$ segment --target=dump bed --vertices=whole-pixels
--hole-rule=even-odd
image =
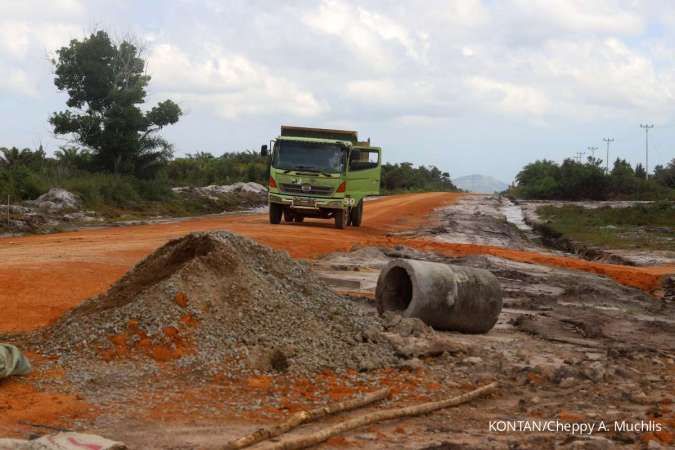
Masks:
[[[314,128],[291,126],[287,126],[281,125],[281,136],[290,137],[316,138],[321,139],[340,140],[352,142],[355,145],[358,141],[358,136],[357,131]]]

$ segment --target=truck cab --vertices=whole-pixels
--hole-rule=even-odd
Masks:
[[[363,201],[366,196],[379,194],[381,171],[382,148],[371,146],[370,140],[360,142],[356,131],[325,129],[288,126],[281,126],[281,133],[273,142],[270,158],[269,195],[269,219],[271,224],[280,224],[283,218],[286,222],[301,222],[307,217],[334,219],[336,227],[342,229],[349,225],[360,226],[363,218]]]

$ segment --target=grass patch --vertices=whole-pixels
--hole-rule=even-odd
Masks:
[[[652,204],[615,208],[609,206],[592,209],[569,205],[560,207],[552,206],[544,206],[537,209],[539,216],[546,221],[551,228],[565,237],[584,244],[609,249],[625,249],[664,250],[675,251],[675,204],[668,202],[657,202]]]

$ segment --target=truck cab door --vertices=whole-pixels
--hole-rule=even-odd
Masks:
[[[347,192],[358,202],[363,198],[370,195],[379,195],[380,189],[381,167],[381,149],[372,147],[364,148],[355,147],[350,151],[347,175]]]

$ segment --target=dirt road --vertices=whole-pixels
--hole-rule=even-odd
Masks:
[[[45,325],[85,299],[105,290],[139,260],[169,240],[194,231],[227,230],[242,234],[272,247],[285,250],[295,258],[314,258],[331,252],[348,250],[355,245],[405,245],[455,256],[474,254],[490,254],[513,260],[577,269],[610,276],[620,282],[649,291],[657,288],[661,276],[673,272],[673,266],[638,268],[605,264],[526,251],[516,251],[493,246],[431,242],[401,232],[422,226],[433,227],[428,218],[433,210],[456,202],[463,194],[449,193],[424,193],[391,196],[367,202],[363,227],[336,231],[331,222],[310,220],[302,224],[269,226],[266,214],[239,214],[212,216],[159,224],[92,229],[54,234],[0,239],[0,302],[5,310],[0,317],[0,332],[29,330]]]
[[[497,379],[504,385],[500,393],[476,407],[451,410],[418,419],[384,424],[366,433],[361,430],[327,443],[328,447],[392,448],[404,441],[408,448],[435,448],[439,442],[461,439],[470,448],[485,448],[485,438],[497,444],[494,448],[513,448],[512,442],[524,442],[523,448],[552,448],[565,437],[519,434],[498,435],[486,433],[488,421],[517,413],[532,418],[558,418],[565,421],[657,419],[669,427],[661,433],[607,433],[607,438],[630,445],[655,441],[672,445],[675,416],[672,410],[674,363],[672,304],[644,294],[653,292],[663,274],[675,272],[674,266],[634,267],[597,263],[553,253],[522,237],[502,217],[485,214],[485,210],[498,210],[498,199],[447,193],[396,195],[367,203],[363,227],[337,231],[327,221],[271,226],[264,214],[223,215],[148,225],[91,229],[59,234],[0,239],[0,334],[42,327],[88,297],[105,290],[134,264],[167,241],[193,231],[229,230],[289,252],[293,257],[314,259],[315,269],[335,270],[337,276],[356,273],[376,278],[382,264],[395,257],[411,257],[489,269],[498,277],[504,292],[504,307],[498,325],[487,335],[444,334],[457,348],[439,355],[414,357],[404,366],[363,373],[355,371],[337,374],[328,370],[310,378],[265,375],[231,379],[218,372],[205,382],[198,383],[183,361],[119,360],[118,365],[135,361],[151,368],[146,377],[127,379],[128,374],[95,358],[90,368],[103,371],[98,376],[84,375],[57,357],[45,355],[24,344],[36,369],[31,375],[3,381],[0,399],[0,436],[27,437],[47,426],[92,431],[128,442],[132,448],[219,448],[227,440],[303,407],[314,407],[326,399],[339,400],[385,385],[396,393],[389,403],[396,407],[453,395]],[[371,303],[352,298],[356,305],[375,314]],[[360,245],[359,252],[338,253]]]

